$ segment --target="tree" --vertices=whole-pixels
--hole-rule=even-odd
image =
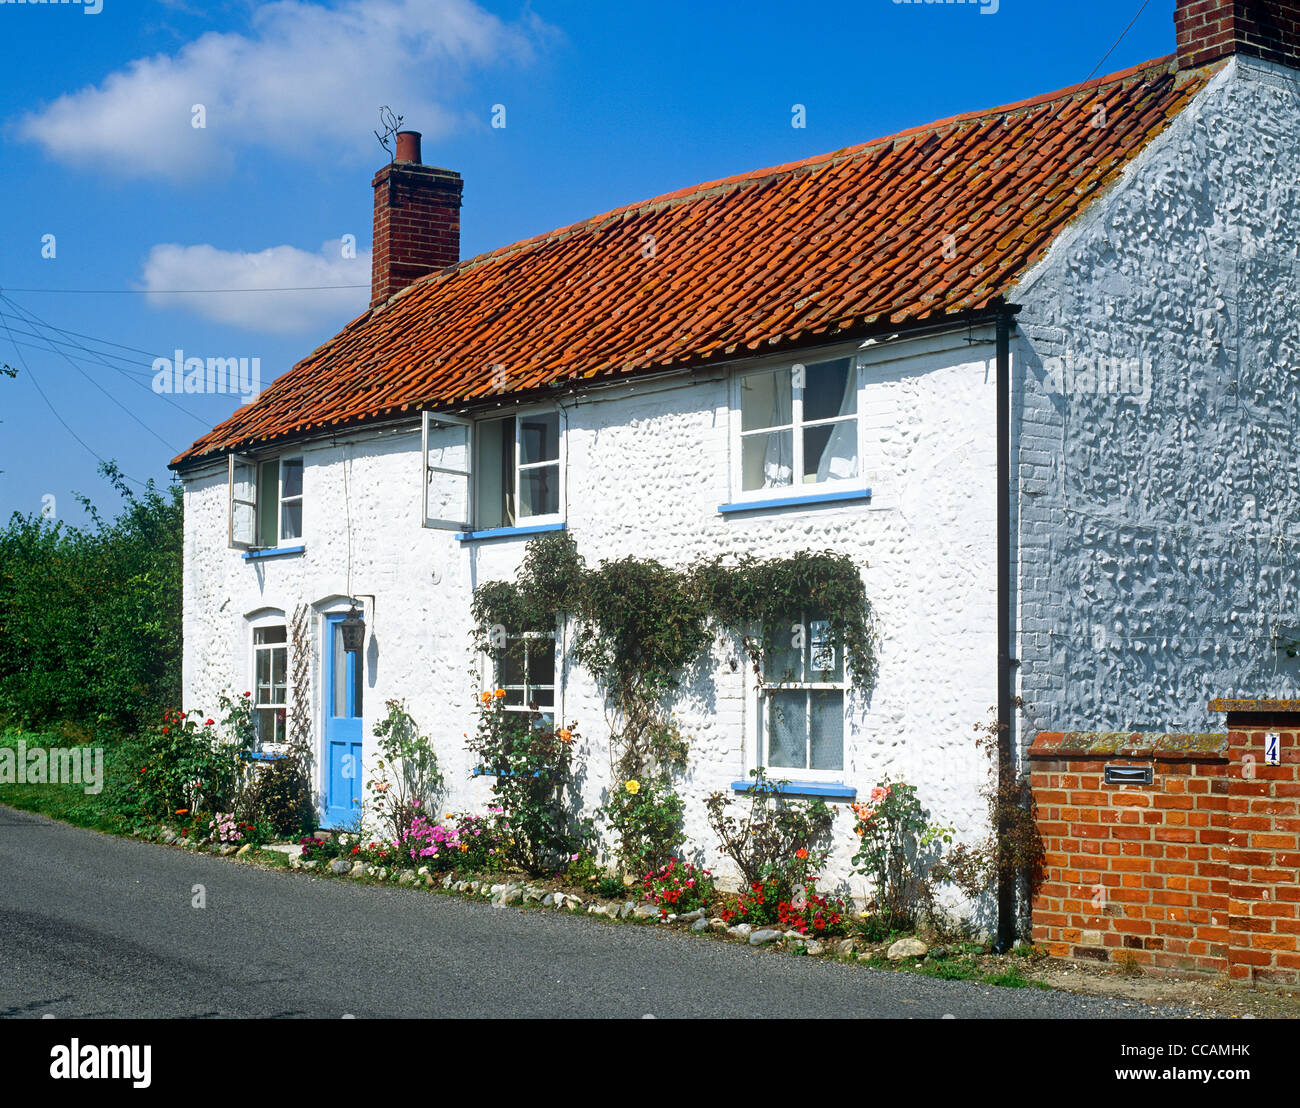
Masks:
[[[81,529],[33,515],[14,514],[0,536],[0,712],[27,726],[46,726],[62,721],[126,728],[179,703],[181,657],[182,502],[179,486],[160,491],[151,480],[141,494],[133,493],[115,464],[106,462],[100,469],[122,498],[121,512],[108,523],[85,497],[79,497],[91,524]]]

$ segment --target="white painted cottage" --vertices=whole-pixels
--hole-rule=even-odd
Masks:
[[[252,689],[268,741],[298,719],[315,752],[325,824],[345,821],[361,786],[337,771],[349,752],[372,758],[371,728],[388,698],[402,698],[436,742],[455,808],[484,806],[491,792],[465,745],[479,689],[504,684],[519,707],[532,701],[581,727],[587,804],[597,808],[609,783],[608,730],[600,691],[570,656],[571,628],[562,623],[532,652],[526,674],[492,674],[470,646],[470,601],[478,583],[512,577],[531,535],[566,528],[589,563],[635,554],[675,565],[706,555],[833,549],[858,561],[880,629],[878,680],[871,695],[828,681],[795,728],[770,726],[769,694],[724,640],[676,705],[691,757],[683,790],[689,838],[717,863],[702,801],[763,764],[792,791],[845,801],[889,775],[915,783],[930,811],[970,840],[983,834],[985,772],[971,730],[998,704],[1013,723],[1012,760],[1038,729],[1204,729],[1209,695],[1300,696],[1286,641],[1298,638],[1294,373],[1300,344],[1300,18],[1296,2],[1181,1],[1176,55],[1029,101],[949,119],[818,158],[688,188],[462,262],[459,257],[460,176],[421,164],[418,134],[400,135],[396,159],[374,176],[374,282],[370,309],[171,463],[185,486],[185,705],[209,707],[220,689]],[[361,654],[342,651],[339,624],[355,599],[366,624]],[[847,878],[851,817],[841,809],[833,878]]]

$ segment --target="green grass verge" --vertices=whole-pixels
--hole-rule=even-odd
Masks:
[[[1027,976],[1017,964],[1007,964],[993,971],[988,964],[986,951],[973,944],[963,944],[955,948],[947,948],[949,952],[944,958],[931,958],[925,961],[907,960],[897,963],[891,962],[881,954],[862,963],[876,969],[911,973],[943,980],[958,980],[1006,988],[1050,989],[1049,985]],[[1013,956],[1019,956],[1020,952],[1015,952]]]
[[[83,784],[22,783],[0,783],[0,804],[45,815],[78,826],[111,833],[129,833],[133,828],[117,809],[114,801],[125,787],[131,772],[120,741],[108,737],[90,741],[58,731],[40,732],[25,732],[5,727],[0,733],[0,747],[14,748],[16,760],[19,741],[25,742],[28,751],[34,748],[52,748],[101,747],[104,752],[102,790],[97,794],[87,794]]]

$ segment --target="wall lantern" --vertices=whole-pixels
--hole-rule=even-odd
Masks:
[[[363,649],[365,634],[365,622],[355,600],[353,600],[349,611],[341,623],[341,629],[344,650],[349,653],[358,653]]]

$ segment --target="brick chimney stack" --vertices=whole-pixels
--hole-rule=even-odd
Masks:
[[[421,163],[421,135],[417,131],[398,132],[394,161],[377,172],[373,177],[374,207],[371,308],[375,308],[424,275],[457,263],[460,259],[460,212],[463,181],[459,173]]]
[[[1178,58],[1182,67],[1194,67],[1234,54],[1241,54],[1300,69],[1300,0],[1178,0],[1175,16]]]

